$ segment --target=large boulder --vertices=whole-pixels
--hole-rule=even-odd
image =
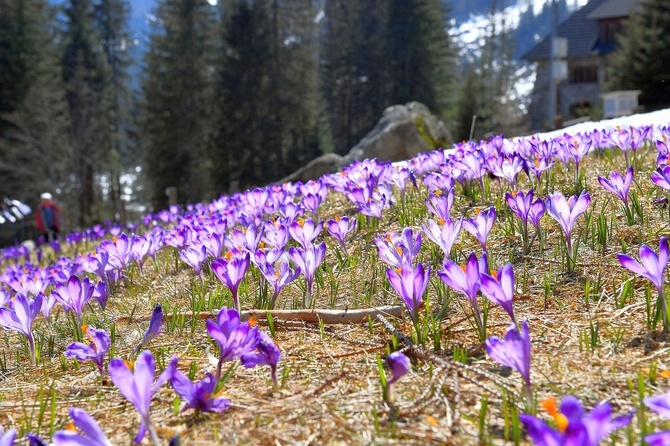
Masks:
[[[336,172],[342,168],[342,157],[334,153],[327,153],[313,160],[290,175],[282,179],[280,183],[301,181],[302,182],[306,182],[310,180],[315,180],[326,174]]]
[[[377,124],[342,160],[342,165],[346,166],[357,160],[362,160],[368,158],[376,158],[381,161],[399,161],[411,158],[422,152],[432,150],[438,147],[445,147],[451,143],[451,137],[445,126],[424,104],[417,102],[411,102],[404,105],[396,105],[388,107]]]
[[[446,147],[452,143],[451,136],[443,123],[424,105],[418,102],[411,102],[404,105],[397,105],[388,107],[375,127],[344,157],[331,153],[322,155],[279,182],[289,182],[315,180],[328,173],[336,172],[358,160],[377,158],[380,161],[402,161],[413,157],[420,153],[432,150],[439,147]]]

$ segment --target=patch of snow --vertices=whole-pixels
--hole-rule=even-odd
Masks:
[[[565,133],[573,134],[590,132],[596,129],[601,130],[612,130],[619,126],[623,128],[632,126],[635,127],[646,125],[653,125],[656,127],[661,126],[670,125],[670,109],[666,109],[658,111],[598,121],[590,121],[577,124],[563,129],[537,134],[540,139],[547,139],[559,136]]]

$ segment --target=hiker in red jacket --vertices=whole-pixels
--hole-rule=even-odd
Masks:
[[[53,240],[58,238],[60,223],[60,208],[54,203],[52,195],[49,193],[43,193],[41,196],[41,202],[37,209],[36,218],[37,228],[47,242],[53,241]]]

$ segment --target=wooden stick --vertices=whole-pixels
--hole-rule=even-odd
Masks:
[[[383,306],[370,308],[353,310],[302,309],[300,310],[256,310],[242,311],[241,320],[248,320],[252,315],[259,324],[267,324],[267,314],[269,313],[272,317],[273,321],[301,321],[309,323],[319,323],[320,319],[325,324],[358,324],[367,321],[368,317],[374,318],[379,315],[398,318],[402,318],[404,313],[404,306]],[[171,321],[176,317],[183,317],[186,319],[196,318],[200,320],[215,318],[219,310],[194,313],[192,312],[186,312],[174,314],[168,313],[164,315],[164,321]],[[145,322],[151,320],[151,315],[138,318],[134,318],[133,321],[138,322]],[[127,322],[129,317],[121,317],[116,320],[120,322]]]

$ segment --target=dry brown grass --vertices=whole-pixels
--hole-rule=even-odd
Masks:
[[[173,414],[174,392],[166,385],[152,403],[152,418],[164,440],[179,432],[184,445],[234,444],[265,445],[312,444],[479,444],[478,420],[482,398],[489,399],[485,443],[502,444],[505,426],[500,397],[520,391],[520,376],[488,360],[456,296],[442,316],[441,350],[434,352],[432,343],[406,350],[413,358],[414,369],[395,386],[396,408],[390,408],[382,401],[375,355],[385,355],[394,333],[378,320],[355,326],[320,326],[301,323],[276,323],[276,341],[283,353],[279,374],[286,373],[281,388],[272,392],[267,368],[245,369],[238,365],[224,392],[234,406],[223,414]],[[668,342],[645,327],[644,280],[636,279],[634,299],[619,309],[615,305],[622,283],[633,275],[619,266],[615,256],[624,240],[632,254],[642,242],[656,247],[667,223],[667,213],[651,206],[653,158],[649,153],[647,170],[636,172],[646,216],[645,226],[627,228],[617,200],[611,199],[604,212],[614,214],[619,226],[603,256],[597,246],[582,242],[575,274],[564,276],[558,251],[561,233],[549,216],[542,220],[548,231],[548,250],[521,256],[519,239],[502,232],[510,215],[501,209],[490,242],[491,265],[498,266],[513,258],[518,291],[515,309],[518,319],[528,318],[533,342],[532,377],[537,398],[575,394],[588,406],[609,399],[618,414],[638,406],[637,376],[645,377],[655,361],[659,370],[668,368]],[[67,409],[73,405],[87,409],[100,423],[114,444],[129,444],[138,426],[138,415],[109,382],[100,383],[91,364],[82,364],[77,371],[73,360],[67,359],[65,371],[58,356],[72,339],[62,316],[52,329],[40,321],[36,331],[54,337],[56,355],[43,357],[40,365],[33,367],[26,356],[16,357],[21,350],[19,336],[2,332],[7,368],[0,372],[0,425],[35,430],[45,437],[68,424]],[[193,272],[183,265],[176,272],[171,251],[160,256],[158,274],[148,263],[144,276],[133,274],[133,280],[111,296],[105,320],[97,309],[88,314],[89,322],[109,329],[116,319],[116,353],[125,357],[140,338],[145,324],[127,320],[134,307],[135,317],[148,315],[157,300],[178,313],[190,312]],[[358,308],[399,303],[399,299],[389,287],[372,239],[374,233],[401,230],[394,208],[372,234],[362,228],[348,245],[358,264],[335,271],[339,286],[335,308]],[[163,362],[177,354],[184,372],[195,362],[198,379],[211,367],[204,352],[210,343],[202,321],[197,321],[193,332],[187,319],[183,328],[165,330],[149,347]],[[613,167],[607,158],[590,156],[584,163],[588,190],[592,193],[594,222],[608,196],[597,183],[596,174],[607,174]],[[344,198],[331,193],[321,218],[354,213]],[[509,321],[502,309],[490,308],[489,334],[502,336]],[[291,308],[302,299],[302,291],[294,284],[281,293],[278,308]],[[479,252],[478,243],[464,231],[456,248],[461,260],[473,249]],[[331,308],[329,277],[324,274],[324,286],[317,291],[316,307]],[[555,187],[567,194],[572,172],[556,167]],[[455,346],[470,351],[468,366],[454,362],[450,355]],[[653,385],[644,377],[648,394],[667,390],[667,383],[660,376]],[[585,283],[602,281],[602,289],[586,301],[584,295]],[[427,191],[423,188],[408,195],[415,209],[421,206]],[[251,279],[242,306],[252,306],[257,289]],[[591,349],[584,337],[597,324],[598,345]],[[440,259],[430,259],[429,240],[424,239],[423,259],[438,266]],[[395,329],[408,335],[411,327],[406,321],[394,321]],[[208,297],[216,293],[216,279],[206,279]],[[330,248],[325,261],[332,266],[339,262]],[[433,311],[442,307],[430,286]],[[545,277],[552,283],[550,295],[545,294]],[[577,234],[585,227],[585,217],[579,218]],[[459,200],[455,209],[467,210],[467,203]],[[424,210],[415,221],[416,228],[426,217]],[[615,157],[614,161],[622,171],[623,158]],[[44,412],[39,430],[40,400]],[[632,430],[640,429],[636,419]],[[622,432],[617,443],[625,442]]]

